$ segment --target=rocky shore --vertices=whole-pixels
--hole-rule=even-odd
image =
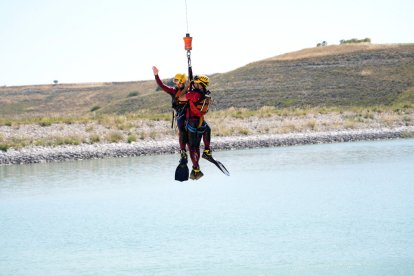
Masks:
[[[178,143],[175,138],[169,137],[154,140],[146,140],[129,143],[105,143],[57,146],[51,147],[39,147],[33,146],[25,147],[19,150],[11,149],[5,152],[0,151],[0,165],[23,164],[50,162],[59,162],[69,160],[77,160],[147,155],[164,154],[171,154],[178,151]],[[310,131],[306,132],[282,134],[265,134],[238,136],[218,137],[213,137],[212,142],[212,146],[213,150],[226,150],[269,147],[289,146],[296,145],[328,143],[357,141],[364,140],[371,140],[405,138],[414,136],[414,126],[402,126],[394,128],[378,128],[351,130],[342,130],[319,132],[314,132]]]

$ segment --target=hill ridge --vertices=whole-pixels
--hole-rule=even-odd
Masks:
[[[279,55],[265,59],[263,60],[292,60],[305,58],[320,57],[328,56],[333,55],[350,53],[360,51],[366,51],[384,49],[390,49],[395,48],[406,45],[413,45],[411,44],[383,44],[361,43],[355,44],[331,45],[326,46],[307,48]]]
[[[212,74],[210,89],[213,93],[214,100],[213,111],[231,107],[258,108],[265,106],[274,106],[280,108],[288,108],[323,106],[358,106],[389,105],[400,103],[410,106],[414,104],[414,44],[354,44],[350,45],[335,45],[304,49],[254,62],[229,72]],[[61,116],[81,116],[98,113],[159,112],[166,112],[170,110],[170,97],[165,94],[161,95],[154,80],[142,80],[125,82],[79,83],[0,87],[0,117]]]

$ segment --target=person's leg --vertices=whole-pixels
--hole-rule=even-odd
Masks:
[[[212,152],[210,147],[211,135],[211,129],[207,123],[207,122],[204,121],[205,125],[205,127],[204,125],[205,130],[203,134],[203,137],[204,149],[202,157],[206,159],[212,157]]]
[[[180,148],[180,163],[183,164],[187,164],[187,157],[186,146],[188,142],[188,136],[185,124],[186,122],[185,116],[181,115],[182,116],[177,116],[178,137]]]
[[[185,116],[180,116],[182,117],[177,117],[178,136],[179,140],[180,150],[186,150],[186,146],[188,138],[187,139],[186,127],[185,125],[186,121]]]
[[[206,150],[210,150],[211,133],[211,129],[207,123],[207,122],[203,121],[205,122],[205,130],[203,134],[203,138],[204,148]]]
[[[189,139],[189,143],[190,157],[192,161],[194,170],[195,169],[199,169],[200,148],[197,146],[197,142],[198,138],[197,132],[189,132],[188,135]]]
[[[202,137],[202,132],[197,131],[198,120],[189,120],[187,124],[188,138],[188,144],[190,152],[190,157],[193,164],[193,169],[190,176],[191,179],[199,179],[203,174],[200,169],[199,163],[200,155],[200,145]]]

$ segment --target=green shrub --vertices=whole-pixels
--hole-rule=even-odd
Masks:
[[[136,91],[132,91],[134,92],[130,92],[127,97],[132,97],[137,96],[140,94]]]
[[[76,136],[68,136],[64,137],[57,137],[55,140],[55,144],[58,145],[78,145],[82,143],[82,139],[80,137]]]
[[[251,134],[251,131],[249,129],[245,128],[241,128],[239,129],[238,130],[239,134],[243,135],[247,135]]]
[[[93,143],[97,143],[100,142],[100,138],[99,135],[95,134],[94,134],[90,136],[89,137],[89,142],[93,144]]]
[[[52,123],[52,119],[50,118],[43,117],[45,118],[41,118],[39,122],[39,125],[44,127],[46,126],[50,126]]]
[[[43,139],[38,139],[36,140],[32,143],[36,146],[47,146],[47,142]]]
[[[123,136],[121,132],[116,131],[112,131],[114,132],[109,133],[107,137],[107,140],[112,143],[116,143],[122,140],[123,140]]]
[[[347,44],[364,43],[371,43],[371,39],[369,38],[360,39],[352,38],[353,39],[346,40],[344,39],[340,40],[340,44]]]
[[[131,133],[128,137],[128,143],[136,142],[137,138],[136,135],[132,134]]]
[[[0,151],[2,151],[6,152],[10,147],[10,145],[6,144],[0,144]]]
[[[93,112],[98,110],[102,107],[98,106],[93,106],[95,107],[92,107],[90,111]]]

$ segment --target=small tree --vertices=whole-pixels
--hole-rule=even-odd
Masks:
[[[53,82],[56,86],[58,84],[58,80],[54,80]]]
[[[329,44],[325,41],[322,42],[317,44],[317,47],[326,46]]]
[[[369,38],[361,39],[351,38],[353,39],[346,40],[344,39],[340,40],[340,44],[349,44],[366,43],[371,43],[371,39]]]

